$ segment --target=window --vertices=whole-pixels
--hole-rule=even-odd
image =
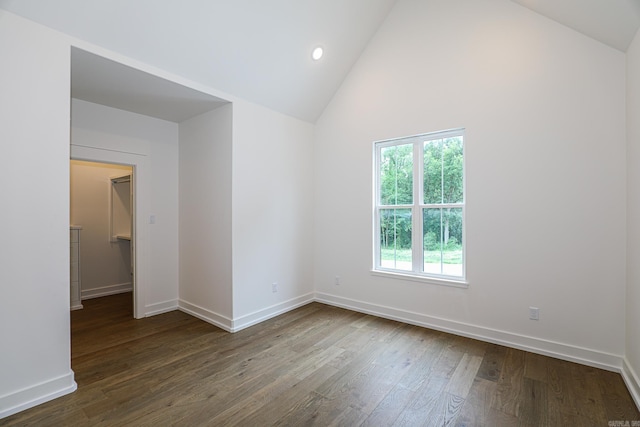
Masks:
[[[464,131],[459,129],[379,142],[375,144],[374,270],[378,271],[460,282],[465,281],[465,261],[464,144]]]

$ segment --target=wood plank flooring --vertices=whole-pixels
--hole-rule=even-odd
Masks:
[[[72,312],[72,365],[78,385],[77,392],[1,420],[0,425],[75,426],[310,426],[607,426],[610,421],[639,421],[640,415],[622,381],[621,375],[564,361],[314,303],[239,332],[233,335],[178,311],[140,320],[133,319],[130,293],[85,301],[83,310]]]

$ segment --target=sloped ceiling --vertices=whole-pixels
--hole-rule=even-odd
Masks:
[[[640,26],[640,0],[512,0],[540,14],[586,35],[625,53]]]
[[[0,0],[0,7],[51,28],[202,84],[309,122],[315,122],[397,0],[54,0]],[[181,92],[179,88],[76,49],[72,58],[72,91],[78,98],[174,121],[179,121],[222,100],[203,97],[192,91]],[[627,49],[640,25],[640,0],[511,0],[521,5],[623,52]],[[318,45],[325,47],[325,57],[316,63],[311,58],[311,50]],[[166,88],[175,101],[162,101],[156,95]]]
[[[315,122],[373,35],[397,0],[104,0],[0,0],[0,7],[31,20],[102,47],[219,90],[306,121]],[[325,50],[324,58],[316,62],[311,59],[312,48],[321,44]]]

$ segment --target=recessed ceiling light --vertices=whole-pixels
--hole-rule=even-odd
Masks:
[[[321,46],[317,46],[319,47],[314,48],[312,52],[312,59],[317,61],[318,60],[323,56],[323,49]]]

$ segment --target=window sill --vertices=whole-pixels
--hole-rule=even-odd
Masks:
[[[404,272],[381,270],[371,270],[371,275],[377,276],[412,281],[430,284],[462,288],[468,288],[470,282],[460,279],[460,280],[445,278],[439,278],[414,274],[410,272]]]

